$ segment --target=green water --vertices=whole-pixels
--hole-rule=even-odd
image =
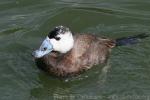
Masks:
[[[108,63],[101,68],[100,65],[85,73],[77,77],[65,80],[61,80],[57,78],[48,75],[38,69],[35,64],[31,56],[31,52],[35,49],[39,47],[42,41],[53,27],[59,25],[64,25],[69,27],[74,32],[82,32],[94,34],[100,34],[112,38],[116,38],[124,36],[133,35],[140,33],[145,33],[150,34],[150,0],[38,0],[0,0],[0,100],[150,100],[150,42],[149,38],[146,39],[135,45],[115,48],[113,49],[109,59]]]

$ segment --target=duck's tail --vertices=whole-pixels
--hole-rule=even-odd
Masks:
[[[118,46],[129,45],[138,43],[141,39],[145,39],[143,38],[149,37],[149,35],[144,33],[136,35],[125,37],[124,37],[116,39],[116,46]]]

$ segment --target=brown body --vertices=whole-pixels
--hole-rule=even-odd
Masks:
[[[64,54],[60,54],[56,52],[52,52],[48,54],[41,58],[37,59],[36,58],[36,63],[38,67],[46,71],[51,74],[53,74],[57,76],[62,76],[75,75],[85,70],[91,69],[90,68],[94,65],[95,65],[103,63],[107,61],[107,58],[111,50],[111,48],[115,46],[115,41],[109,39],[93,36],[95,35],[78,35],[74,36],[74,45],[72,49],[68,52]]]

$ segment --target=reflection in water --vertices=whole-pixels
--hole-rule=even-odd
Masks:
[[[52,77],[45,73],[44,72],[39,74],[39,81],[41,86],[33,89],[31,91],[31,97],[34,98],[46,99],[46,98],[58,100],[61,99],[66,99],[70,100],[72,99],[74,100],[76,98],[81,99],[85,99],[89,95],[85,94],[85,92],[90,90],[91,92],[89,93],[92,93],[92,91],[99,87],[103,87],[107,78],[107,73],[109,69],[110,71],[110,66],[108,62],[107,64],[106,64],[102,66],[102,70],[99,69],[100,66],[94,66],[96,67],[78,76],[74,77],[66,78],[64,79]],[[83,88],[87,89],[85,90],[81,89]],[[97,92],[99,91],[101,90],[97,90]]]

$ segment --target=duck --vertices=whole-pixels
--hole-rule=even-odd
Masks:
[[[147,34],[140,34],[132,36],[119,38],[117,39],[112,39],[104,37],[97,36],[92,34],[78,34],[80,33],[73,34],[69,28],[65,26],[60,25],[52,29],[43,41],[40,47],[36,50],[32,52],[32,56],[34,57],[35,65],[36,63],[37,67],[46,72],[50,74],[55,76],[62,77],[73,76],[78,75],[87,70],[91,69],[93,66],[106,63],[108,59],[111,52],[112,48],[119,46],[133,44],[137,43],[139,39],[144,39],[142,38],[148,37]]]

